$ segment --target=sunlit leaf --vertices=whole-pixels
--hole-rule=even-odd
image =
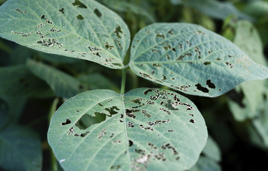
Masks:
[[[20,126],[13,125],[0,132],[0,167],[6,170],[22,170],[37,171],[41,171],[42,165],[42,154],[41,143],[36,133],[29,129],[24,127]]]
[[[139,88],[131,91],[124,95],[108,90],[95,90],[82,93],[70,99],[63,104],[53,116],[48,133],[48,140],[58,160],[64,169],[71,170],[159,170],[176,171],[188,169],[193,166],[198,159],[200,153],[205,145],[207,137],[207,130],[203,119],[197,108],[191,101],[176,93],[168,90]],[[82,120],[86,118],[93,118],[99,115],[103,115],[106,119],[92,125],[82,124]]]
[[[248,80],[259,80],[268,78],[268,68],[264,66],[255,63],[241,50],[231,42],[223,37],[196,25],[183,23],[177,24],[160,23],[150,25],[140,31],[134,38],[131,49],[131,57],[130,66],[133,71],[138,75],[149,80],[159,83],[188,94],[203,96],[213,97],[221,95],[235,87],[237,85]]]
[[[32,60],[29,60],[27,64],[27,66],[33,74],[34,74],[41,79],[43,79],[51,88],[58,96],[65,97],[69,98],[77,94],[79,90],[79,81],[67,74],[52,67],[45,64],[36,62]]]
[[[93,61],[111,68],[123,68],[123,60],[129,45],[130,37],[129,31],[126,25],[119,16],[97,2],[92,0],[48,0],[44,1],[28,0],[9,0],[0,7],[0,37],[13,41],[21,45],[45,52]]]

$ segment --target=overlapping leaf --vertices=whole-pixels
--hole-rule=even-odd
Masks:
[[[37,171],[41,171],[42,167],[42,154],[41,143],[36,133],[29,129],[21,126],[13,125],[0,132],[0,167],[6,170],[22,170]]]
[[[206,142],[207,136],[206,126],[202,117],[195,105],[192,102],[176,93],[166,90],[141,88],[133,90],[125,95],[121,95],[109,90],[98,90],[82,93],[70,99],[61,106],[55,114],[52,119],[48,133],[48,140],[58,160],[64,169],[69,170],[142,170],[182,170],[190,168],[197,160]],[[82,121],[86,118],[94,118],[100,115],[106,116],[105,121],[101,121],[92,125],[88,125]]]
[[[69,98],[77,94],[79,90],[79,81],[65,73],[58,70],[54,68],[41,63],[36,62],[31,60],[29,60],[27,64],[27,66],[31,72],[41,79],[43,79],[51,88],[58,96]]]
[[[111,68],[123,68],[123,60],[130,41],[130,36],[128,28],[119,16],[97,2],[92,0],[48,0],[44,1],[28,0],[9,0],[0,7],[0,36],[4,38],[34,49],[45,52],[93,61]]]
[[[177,24],[160,23],[150,25],[140,31],[134,38],[131,49],[131,57],[130,66],[133,71],[138,75],[149,80],[165,85],[188,94],[203,96],[213,97],[221,95],[243,82],[249,80],[268,79],[268,68],[264,66],[255,63],[241,50],[235,45],[228,40],[220,36],[197,25],[181,23]]]

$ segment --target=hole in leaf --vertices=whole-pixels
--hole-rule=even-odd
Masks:
[[[133,144],[133,141],[129,140],[129,146],[130,148]]]
[[[102,14],[98,9],[94,9],[94,13],[100,18],[102,15]]]
[[[106,115],[102,113],[95,112],[95,116],[92,116],[88,114],[83,115],[76,123],[75,125],[76,125],[79,129],[84,130],[91,126],[95,124],[101,123],[101,122],[105,121],[106,117]]]
[[[204,65],[210,65],[212,63],[210,62],[204,62]]]
[[[87,6],[78,0],[74,0],[76,1],[73,3],[71,4],[80,8],[87,8]]]
[[[58,10],[60,11],[58,12],[62,12],[60,13],[64,14],[64,8],[62,8]]]
[[[207,80],[206,84],[207,84],[209,88],[215,89],[216,88],[215,84],[210,81],[212,80]]]
[[[120,168],[122,167],[119,165],[112,165],[110,169],[113,170],[122,170]]]
[[[81,14],[76,17],[78,20],[84,20],[84,18]]]
[[[210,91],[205,87],[204,87],[199,83],[195,85],[197,89],[205,93],[208,93]]]
[[[71,123],[71,120],[67,119],[66,120],[66,121],[61,124],[63,125],[67,125]]]
[[[123,34],[123,32],[120,26],[117,26],[114,32],[118,38],[121,38],[120,33]]]
[[[195,120],[193,119],[188,120],[192,123],[195,123]]]

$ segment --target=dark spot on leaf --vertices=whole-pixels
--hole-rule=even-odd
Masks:
[[[212,63],[210,62],[204,62],[204,65],[210,65]]]
[[[122,167],[119,165],[112,165],[110,169],[113,170],[118,170],[116,171],[121,170],[120,168]]]

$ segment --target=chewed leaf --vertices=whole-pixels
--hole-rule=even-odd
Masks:
[[[62,105],[54,115],[52,119],[48,133],[48,140],[58,160],[61,164],[63,168],[70,170],[169,170],[185,170],[190,168],[194,165],[206,143],[207,137],[207,130],[202,116],[196,107],[191,101],[176,93],[168,90],[139,88],[131,91],[123,96],[115,92],[108,90],[95,90],[82,93],[70,99]],[[106,119],[90,125],[85,123],[86,118],[100,117],[100,115]]]
[[[130,34],[126,25],[119,16],[107,8],[95,1],[91,0],[48,0],[44,1],[28,0],[23,1],[19,0],[9,0],[0,7],[0,37],[13,41],[21,45],[45,52],[55,54],[92,61],[111,68],[123,68],[123,60],[129,46],[130,38]]]
[[[131,57],[130,66],[133,71],[138,75],[149,80],[165,85],[188,94],[203,96],[213,97],[221,95],[235,87],[237,85],[248,80],[268,79],[268,68],[264,66],[255,63],[241,50],[235,45],[228,40],[216,34],[197,25],[181,23],[179,24],[172,24],[162,23],[160,24],[152,24],[143,29],[135,36],[131,49]]]

